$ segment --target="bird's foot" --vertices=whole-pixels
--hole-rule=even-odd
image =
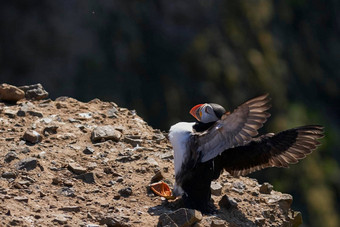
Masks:
[[[212,203],[208,203],[207,206],[206,206],[202,209],[201,210],[202,213],[208,215],[213,215],[217,213],[218,211],[214,204]]]

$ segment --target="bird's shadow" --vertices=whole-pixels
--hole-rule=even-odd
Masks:
[[[232,207],[227,209],[223,208],[217,209],[215,213],[211,214],[203,214],[205,218],[206,217],[216,217],[236,226],[257,226],[254,222],[250,220],[243,214],[241,210],[239,210],[236,205],[236,207]],[[169,213],[181,208],[186,208],[182,199],[178,199],[174,201],[162,201],[162,204],[151,207],[148,209],[148,213],[153,216],[159,216],[165,213]]]

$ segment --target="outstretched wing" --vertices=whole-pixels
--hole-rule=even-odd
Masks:
[[[288,167],[288,164],[293,164],[304,158],[314,150],[321,143],[317,140],[323,137],[323,127],[318,125],[310,125],[308,126],[304,126],[283,131],[275,135],[273,134],[269,134],[256,138],[244,146],[237,147],[227,150],[222,153],[221,157],[216,159],[218,166],[227,170],[233,176],[245,175],[258,170],[269,167]]]
[[[270,109],[268,94],[266,94],[250,100],[240,106],[231,114],[227,113],[223,115],[221,119],[216,122],[210,129],[202,133],[197,133],[192,136],[192,146],[200,155],[200,161],[205,162],[214,158],[225,150],[231,148],[242,145],[249,141],[258,134],[257,130],[263,126],[270,114],[264,111]]]

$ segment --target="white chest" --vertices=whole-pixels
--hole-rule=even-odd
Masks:
[[[188,148],[188,142],[193,130],[192,126],[196,123],[183,122],[179,122],[171,127],[169,133],[169,138],[174,150],[174,160],[175,174],[176,176],[179,172],[183,163],[186,159],[189,153]]]

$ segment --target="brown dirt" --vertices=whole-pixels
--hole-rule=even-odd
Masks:
[[[2,158],[0,162],[0,226],[54,226],[58,225],[71,226],[101,225],[107,220],[116,220],[120,225],[141,226],[156,226],[160,214],[174,210],[177,202],[168,202],[149,191],[147,187],[155,173],[161,171],[166,181],[174,183],[172,148],[167,139],[165,134],[152,128],[133,111],[118,107],[115,103],[103,102],[97,99],[84,103],[71,98],[60,98],[54,101],[50,100],[32,101],[22,100],[15,104],[0,103],[0,154]],[[204,215],[202,221],[196,226],[292,226],[294,213],[289,207],[291,201],[288,195],[273,191],[269,194],[259,193],[259,185],[255,180],[245,177],[233,178],[225,172],[218,181],[223,186],[221,196],[212,196],[218,209],[218,203],[225,194],[238,205],[228,209],[220,208],[217,215]],[[91,133],[96,126],[111,125],[123,134],[118,142],[110,140],[97,143],[91,142]],[[69,163],[77,164],[81,167],[79,171],[93,174],[95,183],[86,183],[70,170]],[[17,170],[17,163],[26,158],[36,158],[39,164],[32,170]],[[42,135],[42,141],[35,144],[29,144],[22,139],[27,130],[34,130]],[[33,104],[30,107],[31,112],[25,112],[25,116],[18,116],[17,112],[29,102]],[[52,132],[44,134],[44,128],[57,125],[56,135]],[[120,189],[132,188],[132,195],[121,196]],[[94,150],[94,154],[86,154],[82,151],[88,146]],[[115,116],[111,117],[108,111],[116,108]],[[6,159],[10,151],[15,152],[12,159]],[[15,177],[5,177],[7,172],[15,174]]]

